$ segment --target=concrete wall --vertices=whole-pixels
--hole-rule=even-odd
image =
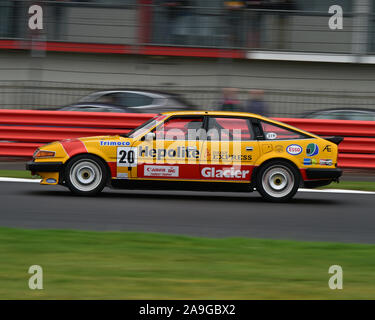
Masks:
[[[77,7],[67,7],[64,12],[63,20],[60,25],[62,35],[60,40],[71,42],[108,43],[125,44],[134,44],[137,42],[138,30],[137,26],[138,22],[138,11],[135,9],[95,8]],[[47,38],[53,40],[54,36],[53,31],[56,24],[51,18],[51,23],[47,27]]]
[[[43,107],[67,104],[90,92],[104,88],[125,87],[133,87],[159,89],[183,93],[187,97],[204,108],[213,108],[220,96],[219,91],[221,87],[236,87],[241,89],[241,100],[246,98],[246,90],[250,88],[261,88],[266,90],[268,99],[275,114],[286,115],[296,114],[309,110],[340,106],[373,107],[375,76],[375,65],[272,61],[155,57],[135,56],[53,53],[47,53],[46,58],[31,58],[29,52],[0,51],[0,104],[1,108],[12,107]]]

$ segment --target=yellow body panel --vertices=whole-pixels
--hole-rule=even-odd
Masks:
[[[59,181],[59,173],[57,172],[43,172],[37,174],[40,175],[42,179],[40,183],[43,185],[57,185]]]

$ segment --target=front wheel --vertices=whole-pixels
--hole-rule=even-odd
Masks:
[[[292,165],[286,162],[282,161],[273,161],[261,167],[257,175],[257,185],[256,187],[258,191],[262,196],[265,199],[272,202],[284,202],[290,200],[296,193],[298,189],[300,181],[300,174],[296,168]]]
[[[102,191],[106,184],[108,175],[107,170],[104,163],[98,158],[94,156],[90,155],[79,155],[70,161],[67,165],[65,169],[65,179],[67,187],[71,190],[72,193],[79,195],[94,195]]]

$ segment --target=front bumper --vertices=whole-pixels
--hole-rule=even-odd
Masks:
[[[307,179],[312,180],[321,179],[327,179],[334,180],[339,178],[342,174],[342,170],[337,168],[331,169],[316,169],[308,168],[310,169],[306,169],[306,175]]]
[[[31,161],[26,163],[26,170],[28,170],[32,172],[58,172],[62,169],[63,165],[63,163],[61,162],[37,162]]]

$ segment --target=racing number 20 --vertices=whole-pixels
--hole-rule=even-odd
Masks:
[[[132,150],[128,151],[122,150],[119,153],[119,154],[121,157],[119,161],[121,163],[123,163],[128,164],[126,163],[133,164],[134,162],[134,151]]]
[[[117,166],[129,167],[133,167],[137,165],[137,150],[136,148],[126,147],[120,147],[118,148],[117,149]]]

